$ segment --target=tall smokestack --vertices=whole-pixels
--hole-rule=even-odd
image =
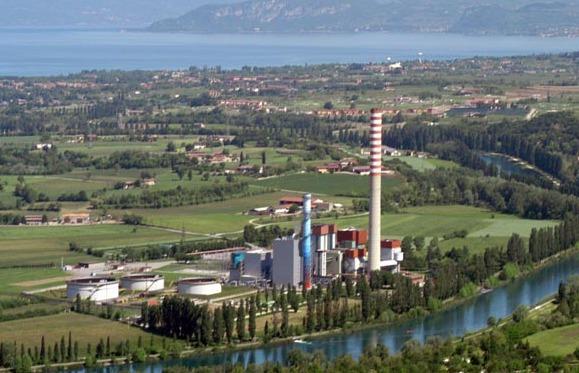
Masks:
[[[371,109],[370,150],[370,186],[371,190],[370,194],[369,213],[369,261],[368,272],[373,271],[380,270],[380,250],[381,228],[381,187],[382,165],[382,113],[377,109]]]
[[[304,285],[306,289],[311,289],[312,285],[312,267],[311,244],[311,202],[312,198],[311,194],[305,194],[303,198],[303,214],[302,237],[302,245],[303,267],[303,279]]]

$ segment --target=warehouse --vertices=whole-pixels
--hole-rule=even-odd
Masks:
[[[84,278],[74,279],[67,282],[67,298],[70,300],[74,300],[78,296],[83,300],[87,299],[96,302],[102,302],[116,299],[119,295],[119,281],[113,278],[107,277],[90,277]]]
[[[120,287],[129,291],[144,292],[156,292],[164,290],[165,285],[163,276],[156,274],[133,274],[122,277],[120,283]]]
[[[180,280],[177,287],[178,293],[182,295],[205,296],[215,295],[221,293],[222,289],[221,283],[212,278],[189,278]]]

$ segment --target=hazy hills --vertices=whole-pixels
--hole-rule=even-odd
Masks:
[[[156,21],[165,18],[178,16],[207,3],[215,3],[215,0],[0,0],[0,27],[135,27],[145,27]],[[219,0],[220,3],[230,3],[237,0]]]
[[[218,32],[326,32],[376,31],[451,32],[483,34],[575,34],[579,27],[579,3],[575,0],[560,2],[548,0],[487,0],[482,2],[477,0],[248,0],[240,3],[223,5],[215,4],[208,4],[175,18],[171,18],[154,23],[149,29],[155,31]]]

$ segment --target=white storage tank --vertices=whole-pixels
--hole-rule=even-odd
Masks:
[[[182,295],[207,296],[218,294],[222,292],[222,286],[219,282],[212,278],[186,278],[188,279],[183,279],[178,282],[178,293]]]
[[[129,291],[142,292],[156,292],[164,290],[165,285],[163,276],[158,274],[152,274],[133,274],[122,277],[120,281],[120,287]]]
[[[100,302],[109,301],[118,298],[119,294],[119,282],[115,278],[107,277],[90,277],[86,278],[80,278],[71,280],[67,282],[67,298],[70,300],[75,300],[77,296],[84,300],[88,299],[89,301]]]

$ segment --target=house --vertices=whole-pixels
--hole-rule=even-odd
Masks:
[[[285,197],[280,198],[278,202],[279,206],[286,205],[294,205],[303,206],[303,197],[283,196]]]
[[[402,153],[398,150],[394,148],[387,146],[383,146],[382,150],[384,155],[388,156],[397,157],[402,156]]]
[[[35,146],[36,150],[40,150],[47,151],[52,149],[53,148],[53,144],[47,143],[37,143]]]
[[[269,209],[270,213],[270,214],[275,216],[278,215],[286,215],[290,213],[290,209],[297,204],[283,204],[285,205],[273,206]]]
[[[260,207],[258,208],[254,208],[250,210],[249,210],[248,214],[252,216],[263,216],[270,215],[270,207]]]
[[[370,166],[358,166],[352,168],[352,172],[359,175],[364,176],[370,175]],[[382,168],[382,175],[394,175],[395,171],[388,169],[386,169],[383,165]]]
[[[255,169],[253,165],[240,165],[237,169],[238,173],[243,174],[250,174],[255,172]],[[262,172],[262,168],[261,167],[259,173],[261,173]]]
[[[187,153],[187,156],[189,160],[196,159],[200,161],[204,159],[209,155],[203,152],[198,152],[192,151]]]
[[[65,214],[62,214],[60,220],[61,224],[89,224],[90,222],[90,214],[88,213],[69,213]]]
[[[370,175],[370,166],[357,166],[352,168],[352,172],[359,175],[365,176]]]
[[[125,181],[123,184],[123,185],[122,189],[125,190],[131,189],[136,187],[136,182],[134,181]]]
[[[215,153],[217,154],[210,155],[208,159],[209,164],[213,164],[228,163],[233,162],[233,159],[231,155],[229,155],[221,153]]]
[[[327,165],[321,166],[316,167],[316,172],[323,174],[338,172],[341,170],[341,165],[338,163],[328,163]]]
[[[322,213],[331,212],[334,208],[334,204],[331,202],[322,202],[317,204],[316,203],[315,210],[318,212]]]
[[[148,187],[155,186],[156,184],[156,179],[154,178],[146,178],[142,180],[142,185]]]
[[[43,216],[41,215],[26,215],[25,218],[26,225],[41,225],[44,223],[43,220]]]

